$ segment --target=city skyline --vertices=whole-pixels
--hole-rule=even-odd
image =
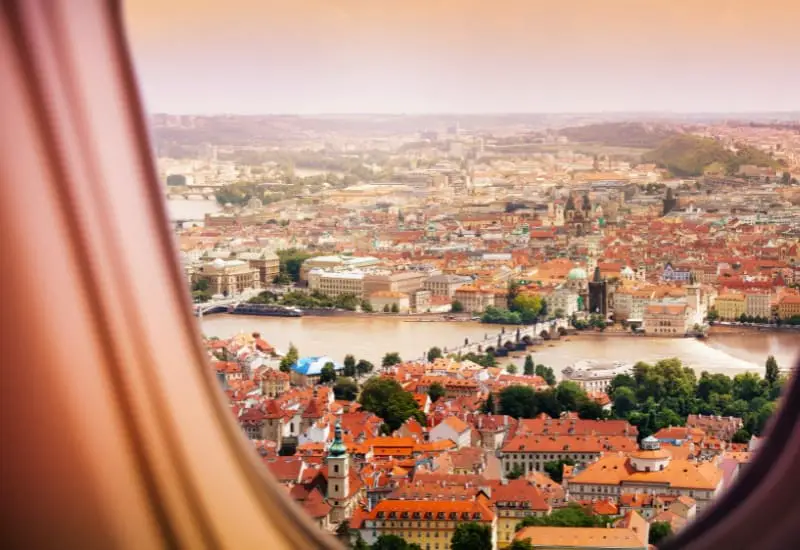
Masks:
[[[800,7],[784,0],[750,3],[713,0],[699,5],[685,0],[644,2],[617,0],[601,3],[578,0],[564,3],[504,1],[494,3],[444,0],[426,5],[420,2],[386,2],[379,4],[354,0],[333,3],[305,0],[288,5],[247,0],[219,5],[204,0],[191,5],[179,0],[165,7],[148,0],[126,3],[130,41],[148,110],[181,114],[290,114],[555,113],[640,112],[707,113],[786,112],[800,109],[794,90],[800,85],[800,72],[788,70],[798,59],[792,48],[792,16]]]

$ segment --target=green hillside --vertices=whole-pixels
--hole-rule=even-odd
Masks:
[[[572,142],[589,142],[612,146],[650,149],[656,147],[666,138],[675,135],[673,131],[662,126],[633,122],[621,122],[617,123],[601,123],[560,129],[559,134],[567,137]]]
[[[735,174],[741,165],[749,164],[767,167],[780,168],[779,164],[767,154],[759,150],[748,147],[742,147],[738,152],[734,153],[726,149],[716,140],[692,135],[677,135],[665,139],[657,148],[643,156],[644,162],[652,162],[663,168],[667,169],[677,177],[692,177],[701,176],[706,168],[715,163],[724,166],[727,174]]]

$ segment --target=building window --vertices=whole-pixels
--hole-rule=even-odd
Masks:
[[[334,473],[338,473],[339,472],[339,468],[338,464],[335,464],[334,467]]]
[[[337,492],[339,491],[339,487],[337,483],[335,486],[334,484],[334,491]]]

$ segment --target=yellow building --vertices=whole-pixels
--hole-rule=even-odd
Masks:
[[[674,496],[687,496],[696,500],[698,513],[709,506],[715,499],[722,489],[722,471],[715,461],[696,462],[684,459],[674,459],[669,451],[660,448],[660,442],[651,436],[642,440],[640,450],[626,455],[608,453],[564,481],[564,485],[568,492],[571,500],[590,500],[599,498],[618,500],[621,495],[631,493],[643,493]]]
[[[355,512],[351,521],[351,528],[358,530],[366,543],[373,544],[381,535],[393,535],[403,538],[407,543],[417,544],[425,550],[449,550],[453,534],[458,526],[463,523],[476,523],[489,526],[492,537],[492,548],[497,549],[497,517],[490,509],[488,498],[481,494],[472,501],[400,500],[386,499],[381,501],[370,511],[360,509]]]
[[[534,549],[539,550],[644,550],[648,550],[649,525],[637,512],[629,512],[621,521],[620,525],[614,528],[590,527],[525,527],[515,535],[515,540],[528,540]]]
[[[800,316],[800,295],[784,295],[778,303],[777,312],[780,319],[784,320],[789,319],[794,316]]]
[[[347,294],[353,295],[360,299],[364,296],[364,274],[359,271],[323,271],[318,269],[314,269],[308,273],[309,290],[318,291],[330,297],[335,297]]]
[[[513,541],[517,524],[527,516],[548,516],[552,509],[543,496],[540,490],[526,479],[519,478],[503,484],[491,485],[491,498],[494,511],[497,517],[497,544],[499,549],[505,548]]]
[[[734,320],[738,320],[740,316],[746,313],[746,300],[745,295],[729,293],[717,296],[714,306],[717,312],[719,319],[727,321]]]
[[[201,266],[191,275],[192,283],[204,280],[208,282],[209,290],[213,295],[220,294],[229,296],[239,294],[245,290],[262,288],[259,270],[250,266],[247,262],[239,260],[225,260],[218,258]]]

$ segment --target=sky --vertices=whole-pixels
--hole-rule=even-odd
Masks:
[[[443,113],[666,111],[682,112],[800,111],[800,0],[136,0],[124,0],[128,32],[147,107],[152,112],[183,114]]]

